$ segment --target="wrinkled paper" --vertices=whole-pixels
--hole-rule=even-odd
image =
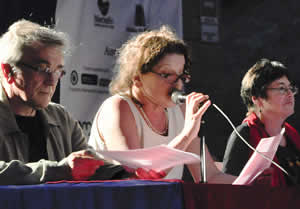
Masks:
[[[174,167],[178,165],[185,164],[200,163],[200,157],[194,153],[186,152],[170,147],[166,145],[153,146],[155,147],[138,149],[121,151],[97,151],[97,156],[102,159],[106,158],[117,161],[121,164],[130,168],[134,169],[141,168],[145,169],[159,171]]]

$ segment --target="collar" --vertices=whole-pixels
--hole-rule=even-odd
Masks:
[[[246,117],[243,121],[243,123],[247,123],[249,127],[254,126],[258,126],[264,128],[264,125],[255,113],[251,113],[250,115]]]

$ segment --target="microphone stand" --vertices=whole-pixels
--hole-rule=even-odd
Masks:
[[[204,129],[203,131],[204,127],[205,121],[202,120],[201,122],[200,139],[200,155],[201,171],[201,183],[207,183],[206,168],[206,159],[205,144],[205,140]]]

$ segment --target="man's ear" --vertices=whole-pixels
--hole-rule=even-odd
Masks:
[[[1,68],[4,76],[9,84],[13,83],[14,81],[13,73],[12,68],[10,64],[5,64],[1,63]]]

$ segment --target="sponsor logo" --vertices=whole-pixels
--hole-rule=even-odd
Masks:
[[[81,83],[87,85],[97,85],[98,77],[97,75],[93,74],[83,74],[85,73],[81,74]]]
[[[106,87],[108,87],[110,82],[111,82],[111,80],[106,78],[102,78],[100,79],[99,80],[99,86]]]
[[[136,6],[135,15],[134,25],[132,26],[127,27],[126,30],[128,32],[143,32],[147,29],[146,27],[144,9],[142,5],[141,4],[137,4]]]
[[[108,12],[110,4],[109,1],[98,0],[97,2],[98,6],[98,7],[100,11],[103,16],[106,16]]]
[[[70,81],[72,85],[76,85],[78,82],[78,74],[76,70],[73,70],[71,73],[70,77]]]
[[[79,121],[78,120],[79,124],[83,130],[86,135],[89,136],[90,134],[90,132],[92,124],[90,121]]]
[[[94,25],[100,27],[104,27],[113,29],[114,27],[114,20],[110,17],[107,18],[98,16],[99,15],[95,15],[94,18]]]
[[[94,25],[98,27],[104,27],[113,29],[114,27],[114,21],[112,17],[108,16],[107,17],[109,10],[110,6],[110,2],[108,1],[98,0],[97,2],[98,8],[101,14],[101,16],[97,14],[95,15],[94,16]]]
[[[104,55],[109,56],[115,56],[116,52],[116,50],[117,49],[113,48],[106,46],[104,53]]]

